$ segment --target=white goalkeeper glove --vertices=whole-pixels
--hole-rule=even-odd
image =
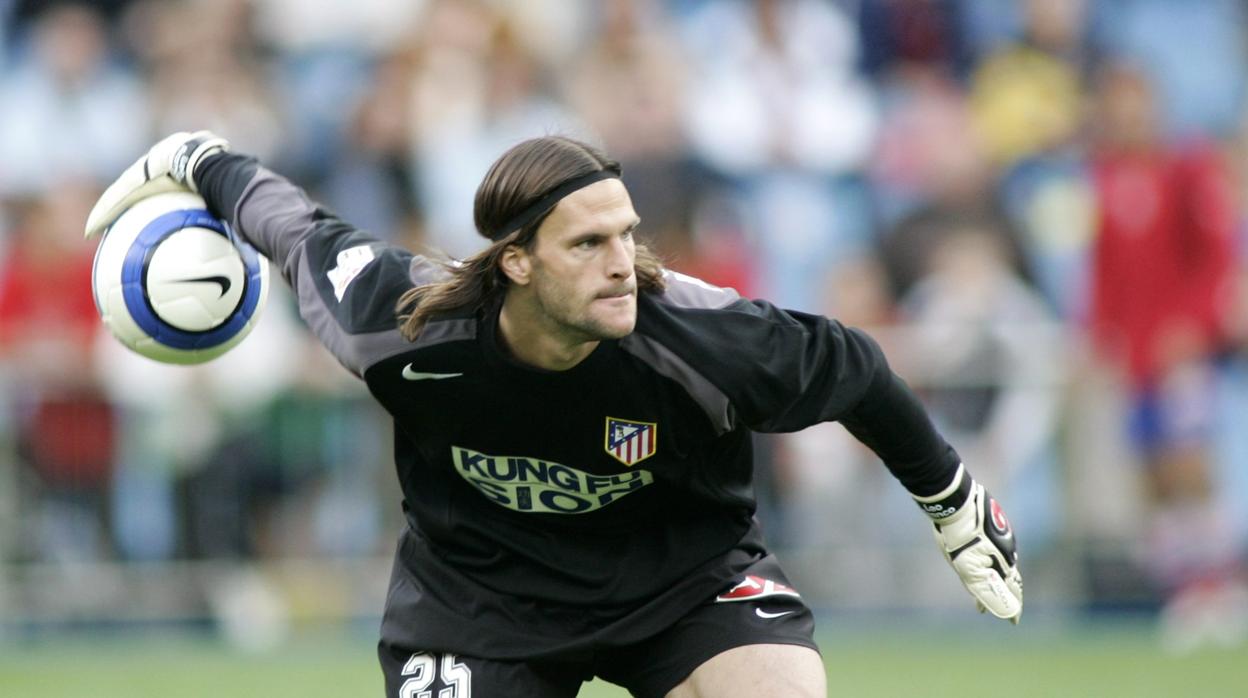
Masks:
[[[229,150],[229,145],[226,140],[208,131],[198,131],[193,133],[177,132],[161,140],[127,169],[104,191],[88,216],[85,231],[86,238],[90,238],[104,231],[127,209],[139,200],[157,193],[176,191],[198,192],[193,176],[196,167],[207,155]]]
[[[1021,616],[1023,602],[1022,583],[1014,534],[1009,522],[999,504],[960,465],[952,483],[940,493],[932,496],[915,498],[934,523],[936,540],[942,552],[976,602],[981,613],[986,610],[995,616],[1017,624]]]

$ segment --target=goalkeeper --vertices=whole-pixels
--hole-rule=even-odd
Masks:
[[[1002,510],[962,464],[870,337],[827,318],[790,311],[667,270],[633,237],[641,224],[615,162],[591,145],[555,135],[521,142],[495,161],[477,190],[474,215],[488,246],[470,259],[452,262],[419,255],[372,237],[310,201],[301,189],[207,132],[174,134],[157,144],[102,195],[87,223],[87,235],[101,233],[130,203],[155,191],[180,188],[200,192],[210,209],[273,261],[296,292],[302,317],[339,361],[361,379],[394,419],[394,454],[406,523],[400,535],[378,647],[388,696],[575,696],[582,681],[598,676],[645,697],[825,696],[824,670],[812,638],[813,616],[765,545],[753,512],[751,431],[781,432],[835,419],[875,452],[931,519],[940,549],[982,611],[1017,623],[1023,606],[1014,537]]]

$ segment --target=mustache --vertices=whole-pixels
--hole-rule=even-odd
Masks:
[[[632,293],[635,293],[637,286],[635,282],[603,291],[599,293],[597,297],[602,298],[610,298],[622,296]]]

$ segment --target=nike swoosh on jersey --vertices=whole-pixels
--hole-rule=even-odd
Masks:
[[[791,610],[789,611],[777,612],[773,613],[764,611],[760,608],[756,608],[755,612],[758,617],[766,619],[772,619],[784,616],[795,612]]]
[[[223,297],[229,290],[231,286],[231,282],[228,277],[219,275],[201,277],[175,280],[175,282],[186,283],[213,283],[219,285],[221,289],[219,297]]]
[[[425,380],[438,380],[458,377],[463,375],[463,373],[441,373],[419,372],[413,370],[411,363],[403,368],[402,373],[403,378],[414,381]]]

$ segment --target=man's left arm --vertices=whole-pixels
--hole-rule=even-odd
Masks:
[[[824,317],[780,309],[766,302],[741,299],[716,308],[668,310],[672,321],[654,331],[673,334],[684,358],[726,394],[736,423],[761,432],[795,431],[818,422],[839,421],[859,440],[873,450],[931,518],[940,548],[978,604],[996,616],[1017,622],[1022,608],[1022,586],[1013,531],[999,505],[967,471],[956,452],[937,431],[917,397],[891,369],[879,345],[865,333]]]
[[[876,452],[932,520],[937,545],[977,603],[978,609],[1018,624],[1022,610],[1022,581],[1014,532],[1000,504],[971,475],[954,451],[935,429],[919,401],[900,378],[889,369],[881,354],[879,376],[857,405],[839,420],[855,437]]]

